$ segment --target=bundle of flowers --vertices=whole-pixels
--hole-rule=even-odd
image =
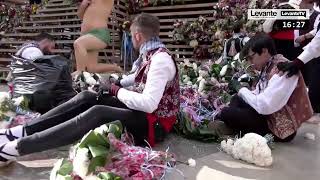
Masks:
[[[180,101],[181,105],[180,109],[179,120],[176,129],[179,133],[189,138],[205,141],[215,141],[219,139],[216,133],[208,129],[208,125],[221,110],[224,107],[228,104],[233,94],[237,93],[238,89],[243,86],[250,87],[257,77],[255,72],[250,65],[245,62],[238,59],[231,60],[217,64],[210,61],[204,62],[192,63],[187,59],[179,64],[179,68],[181,89]]]
[[[168,152],[154,151],[148,148],[137,147],[132,145],[132,142],[127,133],[122,134],[123,129],[120,122],[116,121],[102,126],[88,132],[77,145],[75,145],[68,160],[62,159],[55,164],[50,176],[50,180],[67,179],[75,179],[79,180],[84,179],[107,180],[133,179],[140,180],[163,179],[168,169],[171,169],[175,166],[176,162],[174,155]]]
[[[229,139],[221,141],[221,149],[225,152],[233,157],[233,158],[238,159],[260,166],[268,166],[272,165],[273,161],[273,159],[270,146],[272,147],[273,140],[273,136],[269,134],[268,134],[264,137],[254,133],[247,133],[249,134],[245,134],[242,138]]]
[[[6,92],[0,92],[0,129],[13,127],[30,121],[40,116],[40,114],[38,113],[33,112],[28,109],[28,103],[27,99],[22,96],[18,98],[11,98],[10,94]]]

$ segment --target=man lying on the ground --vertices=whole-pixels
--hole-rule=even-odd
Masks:
[[[27,43],[22,46],[15,55],[19,57],[21,57],[28,60],[34,60],[44,55],[51,54],[55,47],[54,37],[48,33],[42,32],[36,37],[34,42]]]
[[[248,41],[242,52],[242,56],[251,63],[253,64],[254,68],[260,71],[259,81],[254,90],[249,89],[244,87],[239,90],[238,94],[233,97],[228,107],[224,108],[216,118],[224,122],[227,126],[236,131],[243,133],[253,132],[262,135],[272,133],[277,141],[290,141],[295,137],[297,130],[303,122],[307,121],[313,114],[306,88],[302,75],[300,73],[289,78],[285,76],[279,76],[277,67],[277,63],[289,61],[280,54],[277,54],[272,38],[265,34],[261,34],[255,36]]]
[[[54,37],[48,33],[42,32],[35,38],[35,41],[29,43],[23,44],[21,48],[19,49],[15,55],[15,56],[28,60],[33,61],[44,55],[51,54],[55,47]],[[11,81],[12,79],[12,75],[10,71],[6,79],[7,81]]]
[[[106,123],[117,120],[121,121],[123,125],[134,137],[137,144],[141,144],[147,138],[150,144],[154,146],[155,140],[163,138],[155,135],[169,132],[172,128],[176,121],[176,116],[179,110],[180,91],[179,86],[179,78],[177,66],[169,52],[159,38],[160,24],[159,19],[151,15],[145,14],[141,14],[136,17],[132,23],[131,30],[134,48],[140,52],[139,67],[134,77],[130,76],[126,83],[132,85],[132,91],[120,87],[114,84],[102,83],[100,89],[108,94],[84,91],[65,103],[53,109],[36,119],[22,126],[17,126],[12,129],[0,129],[0,164],[4,165],[20,156],[62,146],[73,143],[78,140],[89,131]],[[156,129],[158,133],[154,134]]]
[[[81,29],[81,36],[74,42],[74,46],[76,61],[76,71],[72,74],[76,79],[84,71],[95,73],[118,72],[122,72],[122,68],[115,64],[98,63],[98,57],[99,51],[105,48],[110,45],[111,39],[111,35],[108,29],[108,19],[111,13],[114,4],[114,0],[83,0],[81,4],[78,9],[78,17],[82,20]]]

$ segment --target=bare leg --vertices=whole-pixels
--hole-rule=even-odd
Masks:
[[[98,64],[98,50],[104,49],[107,45],[104,42],[97,38],[89,34],[87,34],[80,37],[74,42],[74,46],[76,59],[77,70],[76,72],[86,71],[94,73],[112,72],[121,72],[122,70],[119,66],[115,65],[105,64]]]
[[[88,55],[88,61],[89,63],[87,67],[87,71],[90,72],[98,73],[111,72],[120,72],[122,71],[120,67],[115,64],[112,64],[98,63],[98,51],[91,51],[87,53]]]

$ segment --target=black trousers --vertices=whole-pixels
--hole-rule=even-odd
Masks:
[[[117,120],[121,121],[123,125],[135,138],[136,143],[142,143],[147,135],[148,123],[146,117],[146,113],[129,109],[124,104],[114,97],[106,96],[98,100],[97,100],[95,92],[84,91],[68,101],[53,109],[31,122],[25,125],[25,129],[28,136],[19,140],[17,149],[20,155],[23,155],[46,150],[70,144],[80,139],[89,131],[106,123]]]
[[[309,90],[308,93],[314,112],[319,113],[320,113],[320,58],[315,58],[317,59],[314,59],[305,64],[303,69],[302,72],[305,82],[308,87]]]
[[[267,116],[259,114],[258,112],[245,102],[242,98],[237,95],[233,96],[229,105],[229,107],[223,108],[219,117],[221,121],[224,121],[227,126],[239,132],[239,131],[243,134],[248,133],[252,133],[252,132],[263,136],[269,133],[272,133],[268,127],[267,120]],[[275,141],[285,142],[290,141],[295,137],[296,133],[294,133],[294,134],[284,139],[280,139],[276,137],[275,136]]]

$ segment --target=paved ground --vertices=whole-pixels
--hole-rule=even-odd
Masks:
[[[268,168],[261,168],[239,161],[233,159],[218,149],[219,145],[215,144],[207,144],[189,140],[177,136],[173,134],[169,136],[165,142],[155,149],[165,150],[168,147],[176,154],[179,160],[184,161],[191,157],[197,160],[197,166],[194,168],[179,164],[177,168],[182,171],[186,179],[195,180],[236,180],[245,179],[274,180],[318,180],[320,176],[320,125],[316,124],[304,124],[298,133],[297,137],[291,143],[278,143],[272,153],[274,158],[274,164]],[[67,157],[69,147],[63,147],[61,148],[52,150],[27,156],[20,158],[18,162],[0,170],[0,180],[37,180],[48,179],[51,168],[53,164],[58,158]],[[316,141],[304,139],[305,133],[312,133],[316,135]],[[183,179],[183,177],[173,172],[168,177],[168,179],[176,180]]]

